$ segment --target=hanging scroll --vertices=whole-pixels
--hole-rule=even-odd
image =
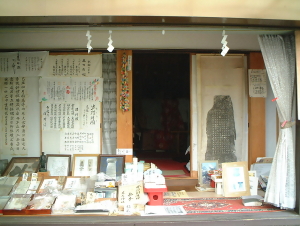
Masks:
[[[49,58],[50,63],[49,67],[50,69],[48,75],[49,76],[61,77],[65,76],[80,77],[98,77],[101,75],[102,71],[102,58],[101,54],[95,54],[91,55],[50,55]]]
[[[95,102],[42,102],[42,130],[50,130],[73,129],[92,129],[96,130],[99,129],[100,123],[100,109],[99,104],[95,104]]]
[[[103,78],[97,77],[85,77],[79,78],[67,77],[61,78],[46,77],[40,78],[39,83],[40,83],[39,98],[40,101],[95,101],[102,102],[103,90]]]
[[[6,52],[0,53],[0,77],[28,77],[43,76],[48,70],[48,62],[49,52],[44,51],[42,52]]]
[[[43,136],[42,145],[45,153],[62,154],[87,153],[99,153],[100,147],[100,128],[101,110],[100,103],[90,102],[42,102],[42,130]],[[52,148],[56,146],[56,149]]]
[[[26,88],[26,77],[7,77],[5,78],[1,78],[0,80],[2,88],[1,113],[1,120],[2,124],[1,139],[3,141],[1,154],[18,155],[26,155],[27,153],[26,137],[27,119],[27,108],[26,99],[27,95]]]
[[[48,154],[69,154],[92,153],[100,153],[101,148],[100,144],[101,136],[101,116],[103,89],[102,66],[102,54],[79,55],[63,54],[61,55],[49,55],[50,69],[48,75],[39,79],[39,100],[41,103],[41,117],[42,139],[42,150]]]

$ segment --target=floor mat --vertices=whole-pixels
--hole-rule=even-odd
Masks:
[[[166,176],[169,175],[185,175],[185,172],[182,170],[162,170],[162,174]]]
[[[244,206],[240,197],[217,197],[215,198],[164,198],[164,205],[182,205],[186,211],[188,215],[199,214],[212,214],[235,213],[241,213],[260,212],[264,212],[285,211],[273,206],[268,204],[264,204],[261,206]]]

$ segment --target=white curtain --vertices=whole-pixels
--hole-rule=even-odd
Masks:
[[[116,104],[116,54],[109,53],[102,55],[102,62],[103,86],[103,128],[102,126],[103,133],[102,150],[102,154],[116,154],[117,137],[116,134],[117,125]]]
[[[269,78],[274,95],[276,99],[278,113],[281,127],[272,166],[271,169],[267,189],[265,196],[265,201],[283,209],[294,209],[296,196],[295,191],[295,158],[292,128],[293,123],[291,122],[292,112],[292,104],[295,73],[295,41],[293,35],[287,35],[283,36],[277,35],[260,35],[258,39]]]

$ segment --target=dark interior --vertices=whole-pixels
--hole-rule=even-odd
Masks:
[[[133,96],[134,146],[134,154],[138,157],[143,157],[156,158],[160,157],[177,159],[181,161],[189,159],[189,155],[184,155],[189,145],[190,127],[190,56],[186,53],[164,53],[142,52],[133,52]]]

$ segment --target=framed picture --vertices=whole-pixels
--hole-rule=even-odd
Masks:
[[[0,159],[0,175],[1,177],[8,164],[8,159]]]
[[[248,170],[248,164],[245,160],[244,162],[238,162],[222,163],[222,170],[223,188],[224,196],[227,197],[235,197],[246,196],[250,195],[249,175]]]
[[[99,154],[74,154],[73,157],[72,176],[89,176],[96,175],[99,171]]]
[[[24,174],[22,173],[29,173],[29,174],[38,172],[39,166],[39,157],[13,157],[8,164],[2,175],[5,176],[16,177],[20,177]]]
[[[208,173],[211,170],[217,170],[218,168],[218,161],[212,160],[210,161],[204,161],[200,162],[199,169],[199,181],[200,185],[206,184],[210,184],[210,177]]]
[[[63,155],[47,154],[47,162],[46,166],[47,170],[48,171],[50,176],[69,176],[70,169],[71,155]]]
[[[118,180],[120,179],[123,172],[124,172],[125,156],[121,155],[100,155],[100,172],[102,172],[104,173],[113,179]]]

